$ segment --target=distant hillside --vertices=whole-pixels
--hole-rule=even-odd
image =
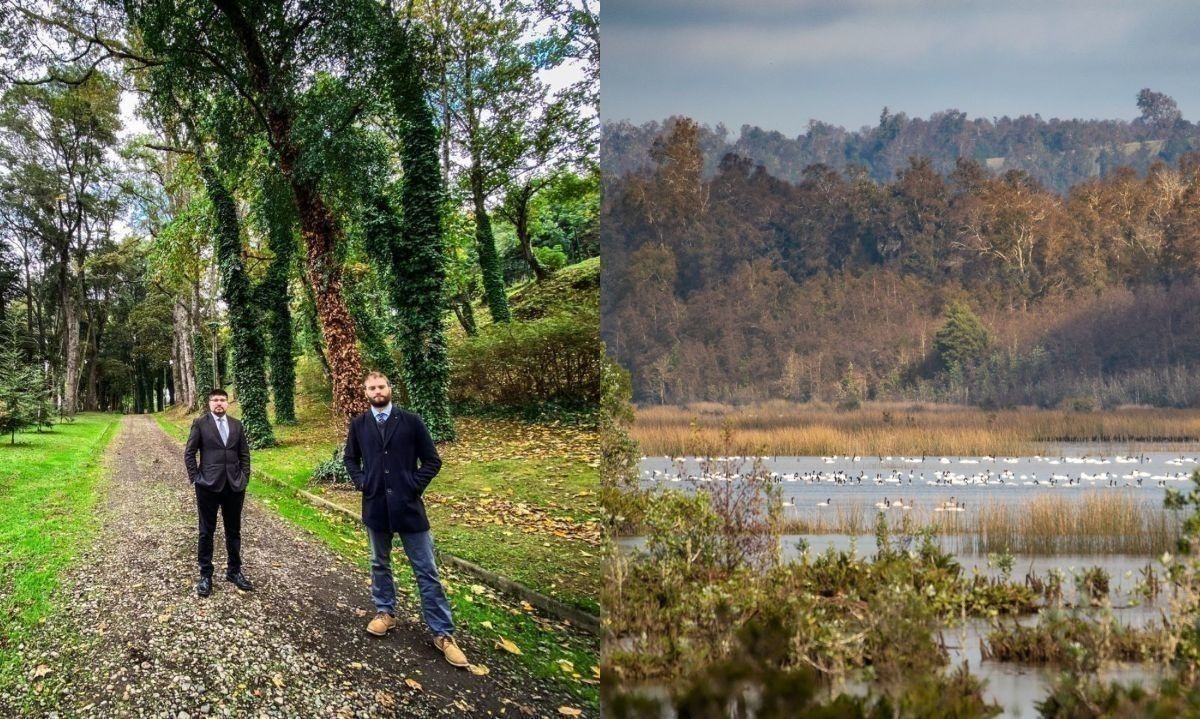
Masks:
[[[735,138],[725,126],[701,127],[700,143],[707,175],[712,176],[725,154],[734,153],[764,167],[773,177],[799,183],[806,167],[817,163],[839,170],[855,165],[862,166],[875,181],[891,182],[912,156],[929,158],[935,170],[948,176],[959,158],[971,158],[997,174],[1014,169],[1027,173],[1048,189],[1063,193],[1083,180],[1106,176],[1118,167],[1130,167],[1143,176],[1156,161],[1175,164],[1182,155],[1200,149],[1200,127],[1182,118],[1170,98],[1144,90],[1138,99],[1144,115],[1131,122],[1116,120],[1044,120],[1039,116],[972,120],[953,108],[924,119],[883,110],[878,125],[851,131],[821,122],[811,122],[808,132],[792,138],[771,130],[745,125]],[[656,140],[668,134],[678,118],[636,126],[622,122],[604,125],[601,155],[602,173],[607,177],[621,176],[653,164],[652,149]]]
[[[731,153],[711,169],[713,132],[682,118],[653,146],[651,166],[605,179],[601,224],[605,269],[601,292],[602,337],[617,359],[630,369],[638,401],[675,403],[705,400],[744,402],[775,398],[853,403],[867,399],[955,401],[998,406],[1024,404],[1094,407],[1127,403],[1200,406],[1200,155],[1182,154],[1173,165],[1158,161],[1143,174],[1123,167],[1055,192],[1017,168],[993,175],[981,161],[961,157],[945,175],[927,158],[913,157],[887,182],[825,165],[808,166],[795,182]],[[1141,139],[1113,147],[1123,158],[1163,152],[1169,141]],[[1081,163],[1106,156],[1080,150],[1075,154]]]

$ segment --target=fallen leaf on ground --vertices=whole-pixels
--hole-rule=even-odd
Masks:
[[[582,715],[582,710],[572,707],[564,706],[560,706],[558,710],[561,715],[572,717],[577,717]]]
[[[405,684],[415,691],[422,691],[422,685],[418,682],[410,677],[405,679]]]
[[[490,669],[486,666],[482,665],[470,664],[469,663],[468,668],[471,673],[478,676],[482,676],[490,674]]]
[[[518,646],[510,640],[506,638],[501,638],[496,642],[496,646],[512,654],[520,655],[523,653]]]

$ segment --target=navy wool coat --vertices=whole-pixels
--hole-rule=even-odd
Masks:
[[[442,463],[430,434],[419,416],[394,405],[381,437],[374,414],[369,410],[351,419],[344,455],[344,464],[352,481],[362,494],[362,522],[370,529],[383,532],[412,533],[424,532],[430,528],[422,498],[422,493],[439,471]]]

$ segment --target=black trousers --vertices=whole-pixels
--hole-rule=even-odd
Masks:
[[[227,573],[235,573],[241,570],[240,538],[241,516],[245,498],[245,491],[237,492],[232,490],[227,482],[219,493],[196,485],[196,501],[199,518],[198,529],[198,562],[201,575],[211,577],[213,573],[212,557],[218,509],[223,519],[225,540],[227,553]]]

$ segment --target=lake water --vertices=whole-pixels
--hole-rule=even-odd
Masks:
[[[932,510],[942,507],[968,512],[984,503],[1019,504],[1035,496],[1049,495],[1076,498],[1093,491],[1133,493],[1148,506],[1160,507],[1167,488],[1188,488],[1192,471],[1197,467],[1198,455],[1167,452],[1101,452],[1092,445],[1064,445],[1046,454],[1026,457],[880,456],[717,458],[706,463],[695,457],[644,457],[640,464],[643,486],[688,486],[751,473],[756,463],[779,484],[785,508],[808,512],[834,513],[839,506],[881,504],[890,509],[911,508]]]

